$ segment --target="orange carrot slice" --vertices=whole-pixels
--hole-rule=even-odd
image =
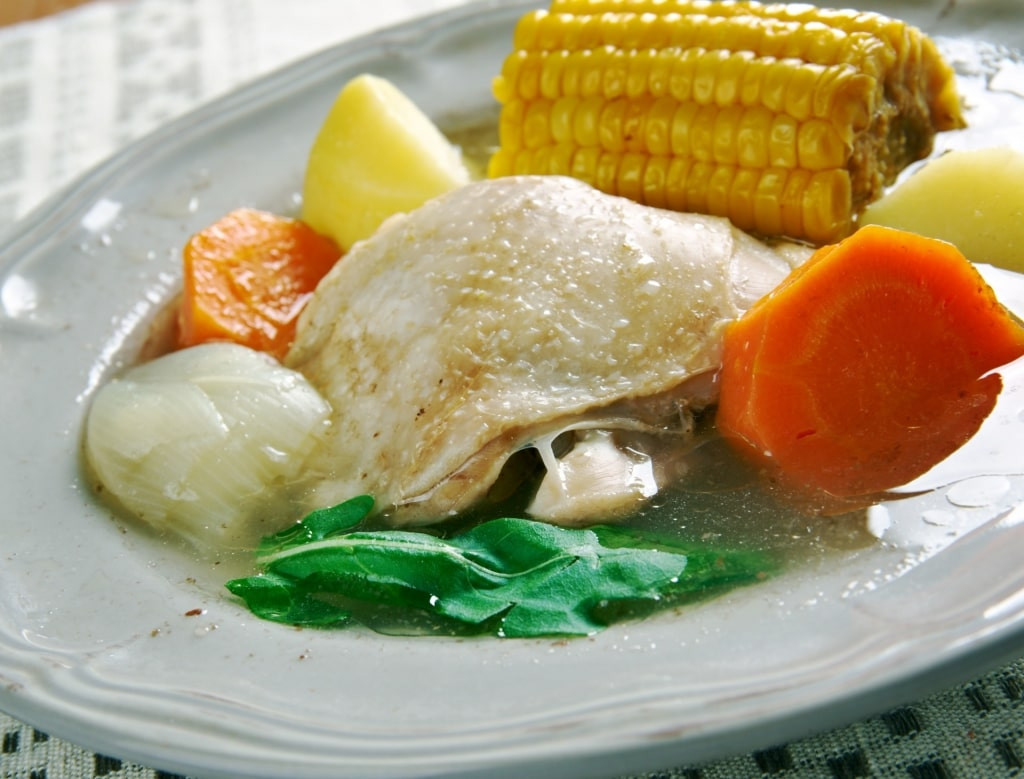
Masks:
[[[993,370],[1024,355],[1024,328],[1000,303],[974,267],[950,244],[890,228],[865,227],[843,242],[823,248],[726,330],[717,422],[720,432],[787,486],[844,497],[869,495],[899,486],[924,473],[966,442],[993,408],[1002,383]]]
[[[294,337],[296,320],[320,280],[340,257],[340,251],[330,239],[320,235],[303,222],[252,209],[238,209],[191,237],[184,250],[184,297],[179,314],[179,345],[183,347],[214,340],[231,341],[283,358]]]

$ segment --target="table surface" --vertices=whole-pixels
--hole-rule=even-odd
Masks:
[[[49,195],[129,141],[176,115],[294,59],[398,20],[459,4],[464,0],[376,0],[372,3],[342,3],[335,0],[182,0],[103,0],[80,5],[82,0],[0,0],[0,233]],[[701,766],[670,767],[649,776],[713,779],[762,776],[799,777],[911,777],[915,779],[1017,776],[1024,770],[1024,659],[959,686],[831,732]],[[166,773],[62,741],[0,712],[0,778],[5,779],[105,777],[158,778]]]
[[[5,0],[0,7],[0,25],[7,25],[40,18],[56,14],[80,5],[90,0]]]

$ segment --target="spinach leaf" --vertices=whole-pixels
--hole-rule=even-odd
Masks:
[[[360,496],[337,506],[313,512],[295,526],[263,539],[256,554],[261,574],[227,582],[227,588],[242,599],[258,617],[294,625],[326,627],[358,621],[359,604],[374,604],[433,615],[444,622],[472,626],[478,631],[509,637],[594,634],[616,619],[663,608],[731,586],[752,582],[770,573],[774,565],[763,555],[747,552],[728,552],[687,545],[636,530],[602,526],[589,529],[567,529],[525,519],[504,518],[487,521],[451,538],[400,530],[358,530],[358,525],[372,510],[372,497]]]

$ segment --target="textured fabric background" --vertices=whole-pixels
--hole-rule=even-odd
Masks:
[[[80,172],[113,153],[119,147],[162,122],[289,61],[398,20],[461,4],[465,0],[376,0],[372,3],[322,0],[297,0],[287,3],[270,0],[117,0],[92,3],[50,18],[0,28],[0,227],[14,220]]]
[[[55,17],[0,29],[0,231],[82,171],[161,122],[292,59],[398,19],[458,4],[461,0],[376,0],[372,3],[325,0],[116,0],[93,3]],[[771,749],[702,766],[673,767],[649,776],[712,779],[759,776],[795,778],[902,777],[929,779],[1018,776],[1024,767],[1024,660],[926,700],[889,711],[848,727]],[[70,745],[0,713],[0,778],[5,779],[89,779],[93,777],[154,779],[168,774]]]

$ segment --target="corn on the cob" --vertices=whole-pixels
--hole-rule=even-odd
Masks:
[[[488,166],[491,176],[533,173],[573,175],[613,194],[622,194],[649,205],[728,216],[741,228],[768,235],[784,235],[817,243],[835,240],[849,231],[853,215],[882,192],[904,166],[930,152],[935,132],[964,126],[953,75],[932,41],[911,25],[876,14],[731,0],[553,0],[549,10],[527,13],[516,26],[513,48],[493,86],[501,105],[500,147]]]

